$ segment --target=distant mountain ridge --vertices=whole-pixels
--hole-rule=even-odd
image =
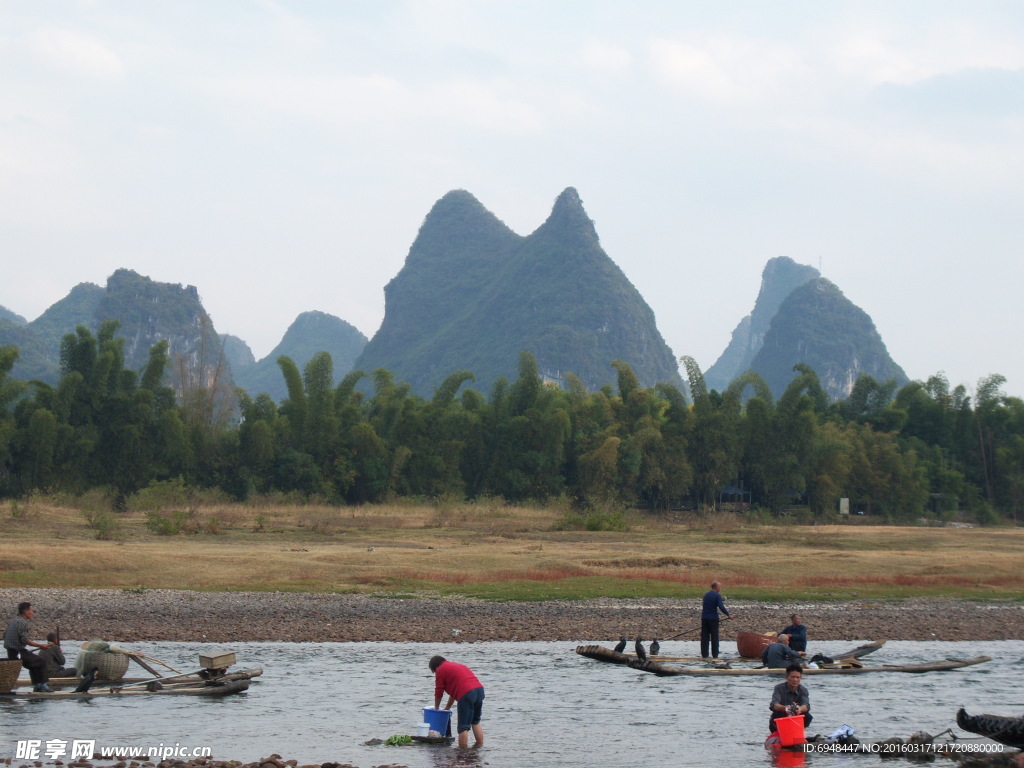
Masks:
[[[220,340],[194,286],[156,282],[129,269],[118,269],[109,277],[105,288],[88,282],[77,285],[66,296],[24,327],[25,333],[19,338],[13,336],[8,328],[0,327],[0,344],[12,344],[19,347],[19,359],[11,373],[14,378],[37,378],[53,385],[60,379],[60,348],[63,337],[82,325],[95,333],[106,320],[116,320],[120,324],[116,336],[124,339],[125,367],[137,371],[145,367],[151,347],[164,338],[168,341],[168,375],[178,379],[176,386],[180,387],[190,378],[193,386],[210,386],[215,382],[225,388],[233,387],[230,368],[222,358]]]
[[[0,306],[0,321],[5,321],[17,325],[27,325],[27,321],[25,318],[1,305]]]
[[[816,372],[824,390],[835,401],[849,396],[858,377],[864,373],[881,382],[894,378],[899,386],[905,385],[909,380],[902,368],[892,360],[870,317],[845,297],[838,287],[826,279],[818,277],[796,288],[781,304],[750,367],[762,376],[776,395],[781,394],[794,376],[793,365],[804,362]]]
[[[291,358],[301,370],[318,351],[331,353],[336,379],[344,377],[367,342],[365,335],[342,319],[319,311],[303,312],[290,326],[275,349],[264,360],[257,362],[245,340],[229,335],[219,336],[202,304],[196,286],[156,282],[129,269],[118,269],[107,279],[106,287],[82,282],[31,322],[0,306],[0,345],[18,346],[19,357],[11,373],[12,378],[56,384],[60,378],[60,352],[62,339],[81,325],[96,333],[105,320],[116,320],[120,324],[116,336],[124,340],[125,367],[140,371],[147,363],[150,349],[160,340],[168,340],[168,380],[177,390],[187,386],[215,386],[226,392],[239,385],[254,396],[264,391],[278,401],[288,396],[284,378],[275,361],[283,354]]]
[[[465,190],[451,191],[440,199],[427,215],[402,269],[385,287],[385,318],[354,366],[365,371],[386,368],[426,397],[452,372],[469,369],[476,377],[474,387],[486,391],[498,377],[516,378],[519,354],[524,349],[535,356],[541,374],[556,381],[573,372],[592,390],[617,380],[610,363],[619,359],[629,364],[645,387],[663,381],[682,387],[675,357],[657,329],[653,312],[617,265],[606,255],[576,190],[569,187],[558,196],[547,220],[529,236],[518,236]]]
[[[247,345],[233,337],[225,337],[225,348],[231,350],[236,383],[252,397],[265,392],[277,403],[288,396],[286,383],[277,362],[279,357],[288,356],[300,370],[318,353],[325,350],[332,356],[335,384],[349,372],[368,341],[365,335],[349,323],[335,316],[319,311],[309,311],[299,315],[286,331],[281,341],[265,358],[256,362]],[[242,365],[245,352],[254,362]],[[243,352],[236,342],[240,342],[245,347]]]
[[[762,348],[764,339],[773,318],[784,301],[794,289],[819,276],[818,270],[812,267],[799,264],[789,257],[781,256],[770,259],[763,270],[760,289],[752,312],[742,319],[733,333],[729,344],[715,363],[703,374],[708,388],[724,391],[732,380],[750,368],[755,358]]]
[[[797,263],[788,257],[776,257],[768,261],[762,273],[762,282],[753,311],[741,320],[733,332],[731,341],[717,361],[703,374],[707,388],[724,391],[732,380],[750,369],[763,377],[777,397],[795,376],[793,366],[802,362],[815,370],[826,393],[834,400],[844,399],[849,395],[858,376],[863,372],[882,382],[895,378],[900,386],[908,382],[906,374],[891,358],[870,317],[845,297],[836,285],[821,277],[817,269]]]

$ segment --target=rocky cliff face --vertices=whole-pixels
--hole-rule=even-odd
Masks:
[[[591,389],[616,382],[611,362],[618,359],[631,365],[644,387],[663,381],[682,386],[675,358],[658,331],[652,311],[615,263],[605,253],[575,189],[568,188],[556,200],[550,216],[531,236],[517,236],[465,190],[447,193],[428,214],[399,274],[385,287],[385,319],[354,366],[368,372],[381,367],[392,371],[399,381],[408,381],[415,391],[427,397],[451,373],[465,368],[476,375],[475,387],[486,391],[498,377],[516,378],[520,350],[534,354],[542,374],[556,382],[573,372]]]
[[[60,343],[64,336],[82,325],[95,333],[105,320],[119,321],[118,337],[124,339],[125,367],[139,371],[146,365],[151,347],[163,338],[169,342],[168,382],[180,392],[198,387],[217,388],[229,392],[233,387],[230,365],[222,353],[222,347],[211,320],[202,305],[196,287],[156,282],[127,269],[118,269],[108,280],[105,289],[90,283],[80,284],[25,327],[29,333],[19,345],[23,360],[28,350],[32,364],[41,368],[36,377],[53,384],[59,380]],[[11,374],[18,378],[30,378],[23,367],[17,367]]]
[[[97,325],[108,319],[116,319],[120,324],[117,335],[125,339],[124,352],[127,367],[139,370],[146,365],[151,347],[165,338],[169,345],[168,354],[171,368],[178,374],[191,376],[197,386],[212,387],[219,383],[224,386],[233,386],[231,369],[211,319],[203,307],[196,286],[156,282],[131,270],[119,269],[108,278],[106,289],[93,314]]]
[[[798,264],[788,257],[783,256],[770,259],[763,270],[760,290],[751,314],[743,318],[733,332],[730,343],[717,361],[704,374],[707,387],[723,391],[733,379],[750,368],[754,359],[761,349],[770,324],[782,303],[796,288],[819,276],[818,270],[809,266]]]
[[[823,388],[832,399],[845,399],[850,393],[857,378],[864,372],[880,382],[895,378],[900,386],[909,382],[906,374],[891,358],[871,319],[865,312],[848,300],[834,284],[823,278],[815,278],[797,288],[783,301],[771,322],[760,349],[750,366],[764,378],[776,396],[781,394],[794,376],[793,365],[806,363],[817,373]]]
[[[299,315],[286,332],[280,343],[263,359],[252,364],[234,367],[236,383],[254,397],[262,392],[268,394],[277,402],[287,397],[287,389],[282,373],[276,362],[279,357],[286,356],[293,361],[301,372],[309,361],[319,352],[326,351],[331,355],[336,383],[353,369],[355,361],[368,342],[366,336],[352,325],[337,317],[323,312],[311,311]]]

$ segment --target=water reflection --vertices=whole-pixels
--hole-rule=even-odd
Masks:
[[[431,750],[431,765],[435,768],[474,768],[487,764],[484,758],[486,754],[486,746],[479,748],[468,747],[464,749],[439,747]]]
[[[807,764],[807,757],[803,752],[799,752],[784,750],[780,750],[773,753],[771,759],[772,765],[776,768],[804,768]]]
[[[406,644],[402,643],[339,644],[233,643],[241,667],[263,666],[266,674],[245,693],[220,699],[157,696],[77,701],[12,701],[0,696],[0,756],[13,756],[17,739],[95,739],[99,746],[176,744],[212,747],[215,758],[251,761],[276,753],[302,763],[345,762],[365,768],[393,763],[414,768],[571,768],[618,768],[644,765],[701,766],[717,765],[798,768],[806,762],[816,768],[846,768],[845,755],[786,753],[774,757],[764,747],[772,688],[779,680],[764,677],[664,678],[581,658],[574,653],[575,643]],[[1004,641],[984,644],[891,642],[869,659],[876,663],[897,664],[987,653],[995,658],[988,664],[949,672],[807,677],[816,732],[829,733],[845,723],[854,727],[859,738],[872,740],[924,730],[935,734],[954,724],[956,709],[1019,715],[1024,708],[1019,691],[1024,687],[1024,641]],[[425,663],[435,652],[471,666],[488,689],[483,720],[488,744],[479,750],[427,745],[396,747],[366,745],[367,740],[414,733],[425,708],[433,705],[433,680]],[[209,646],[185,643],[136,643],[132,648],[182,669],[196,669],[198,654],[210,652]],[[694,656],[697,643],[682,641],[666,644],[669,653]],[[879,756],[857,756],[857,768],[876,768],[884,764]],[[828,654],[849,648],[850,642],[817,644],[815,650]]]

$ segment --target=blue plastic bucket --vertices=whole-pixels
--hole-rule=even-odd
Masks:
[[[443,736],[450,735],[451,710],[443,710],[431,708],[423,708],[423,722],[429,724],[431,730],[436,731]]]

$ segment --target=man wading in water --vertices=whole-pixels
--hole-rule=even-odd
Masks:
[[[467,666],[449,661],[440,655],[430,658],[429,668],[435,675],[435,699],[434,708],[439,709],[443,694],[447,692],[449,696],[445,709],[450,710],[454,701],[458,702],[457,714],[458,718],[458,745],[462,748],[468,747],[468,734],[471,727],[475,738],[474,747],[483,746],[484,736],[480,722],[484,697],[484,689],[481,682]]]

